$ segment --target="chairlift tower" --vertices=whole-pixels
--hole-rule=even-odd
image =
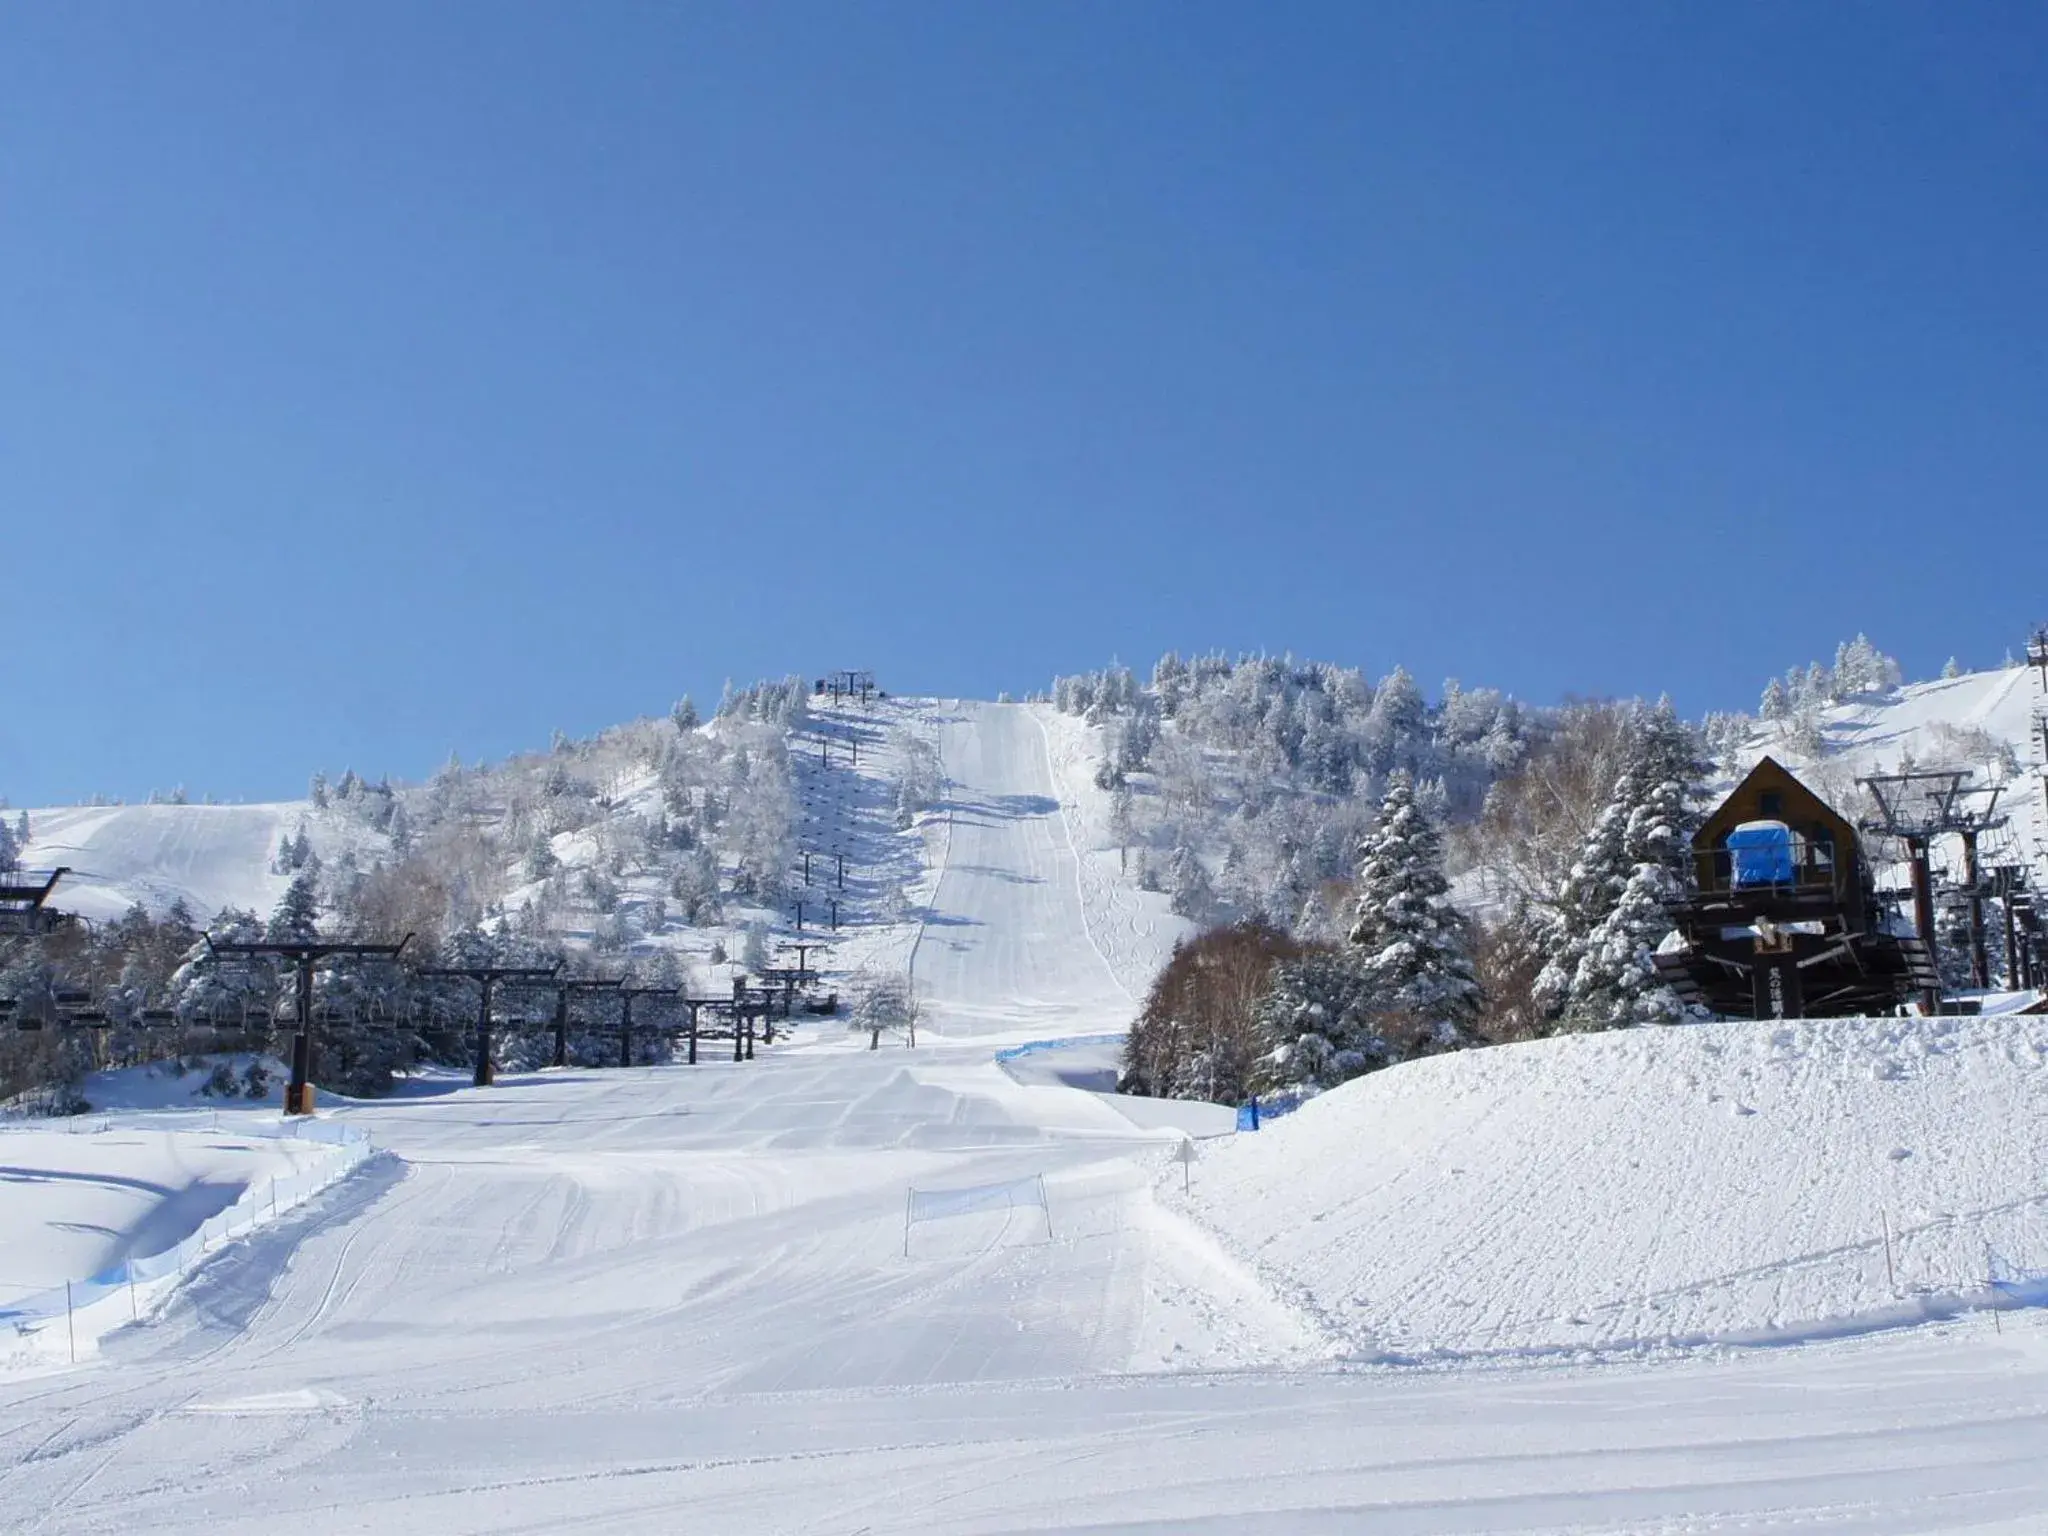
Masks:
[[[686,989],[680,986],[629,986],[621,984],[616,990],[622,1001],[619,1065],[623,1068],[633,1066],[632,1053],[634,1000],[639,997],[660,997],[681,998]]]
[[[285,1110],[288,1115],[312,1113],[311,1079],[313,1067],[313,973],[318,961],[335,957],[374,958],[395,961],[414,936],[408,934],[396,944],[335,943],[308,941],[216,941],[207,933],[204,938],[212,955],[225,958],[277,957],[292,962],[296,969],[295,1028]]]
[[[1972,986],[1980,990],[1991,986],[1985,932],[1983,902],[1988,888],[1979,862],[1979,841],[1983,834],[2007,827],[2009,818],[1996,811],[2003,784],[1967,787],[1958,799],[1984,797],[1982,805],[1959,805],[1954,830],[1961,839],[1963,854],[1963,881],[1967,893]]]
[[[472,967],[449,967],[422,969],[418,975],[466,979],[480,984],[480,1002],[473,1084],[478,1087],[490,1086],[494,1078],[492,1012],[495,986],[498,982],[553,981],[560,969],[560,961],[546,967],[486,966]]]
[[[828,689],[835,702],[841,699],[858,696],[863,707],[867,705],[870,697],[876,690],[874,673],[867,669],[841,669],[828,676]]]
[[[1859,781],[1874,797],[1880,814],[1863,822],[1863,831],[1902,841],[1908,851],[1915,931],[1938,975],[1938,954],[1934,926],[1929,851],[1933,838],[1950,833],[1981,830],[1968,811],[1959,806],[1968,770],[1923,770],[1871,775]],[[1939,983],[1923,990],[1923,1005],[1928,1014],[1939,1012]]]
[[[571,994],[579,992],[615,992],[623,986],[623,978],[605,979],[567,979],[557,978],[550,983],[556,993],[553,1025],[554,1041],[552,1065],[559,1068],[567,1068],[567,1045]]]

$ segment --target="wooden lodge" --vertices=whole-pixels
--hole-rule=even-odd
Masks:
[[[1670,910],[1684,947],[1657,956],[1658,970],[1683,998],[1724,1016],[1764,1018],[1892,1013],[1905,998],[1934,984],[1931,955],[1916,937],[1895,933],[1878,898],[1856,828],[1780,764],[1766,756],[1708,817],[1692,841],[1696,888]]]

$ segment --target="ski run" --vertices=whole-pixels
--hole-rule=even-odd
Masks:
[[[137,1068],[87,1084],[94,1115],[0,1128],[0,1311],[15,1304],[0,1379],[0,1527],[16,1532],[546,1532],[878,1533],[2037,1532],[2048,1528],[2048,1075],[2048,1018],[2009,1015],[1713,1024],[1563,1037],[1430,1057],[1364,1076],[1247,1135],[1217,1106],[1115,1095],[1115,1043],[1187,922],[1123,871],[1087,725],[1046,705],[890,701],[873,716],[931,745],[945,787],[916,817],[892,818],[880,746],[850,797],[805,802],[900,877],[842,963],[907,965],[923,1003],[915,1049],[807,1020],[752,1061],[506,1072],[488,1089],[436,1070],[382,1099],[323,1098],[320,1122],[367,1138],[368,1154],[271,1210],[259,1191],[330,1168],[337,1147],[284,1137],[275,1091],[230,1101]],[[100,919],[140,899],[269,909],[290,881],[265,865],[310,808],[153,806],[32,811],[28,861],[90,870]],[[1875,759],[1939,718],[2025,741],[2028,685],[2019,669],[1930,684],[1829,718]],[[19,1302],[172,1249],[206,1235],[174,1282],[66,1320]]]

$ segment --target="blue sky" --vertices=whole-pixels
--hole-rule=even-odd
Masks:
[[[1530,699],[1670,690],[1687,712],[1752,704],[1763,678],[1862,628],[1915,671],[1994,661],[2039,618],[2048,456],[2048,12],[2037,5],[537,5],[433,4],[15,7],[0,67],[0,535],[16,625],[0,688],[0,791],[21,805],[174,786],[236,799],[299,793],[314,766],[419,777],[449,754],[495,757],[762,675],[868,664],[898,690],[991,696],[1117,657],[1146,666],[1164,647],[1277,650],[1504,687]]]

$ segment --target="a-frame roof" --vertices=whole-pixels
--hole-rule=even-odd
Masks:
[[[1771,818],[1784,821],[1802,833],[1818,823],[1833,833],[1837,847],[1850,850],[1856,846],[1855,827],[1771,756],[1765,756],[1706,819],[1692,841],[1696,849],[1718,848],[1729,831],[1744,822],[1766,818],[1761,802],[1766,793],[1776,793],[1780,804]]]

